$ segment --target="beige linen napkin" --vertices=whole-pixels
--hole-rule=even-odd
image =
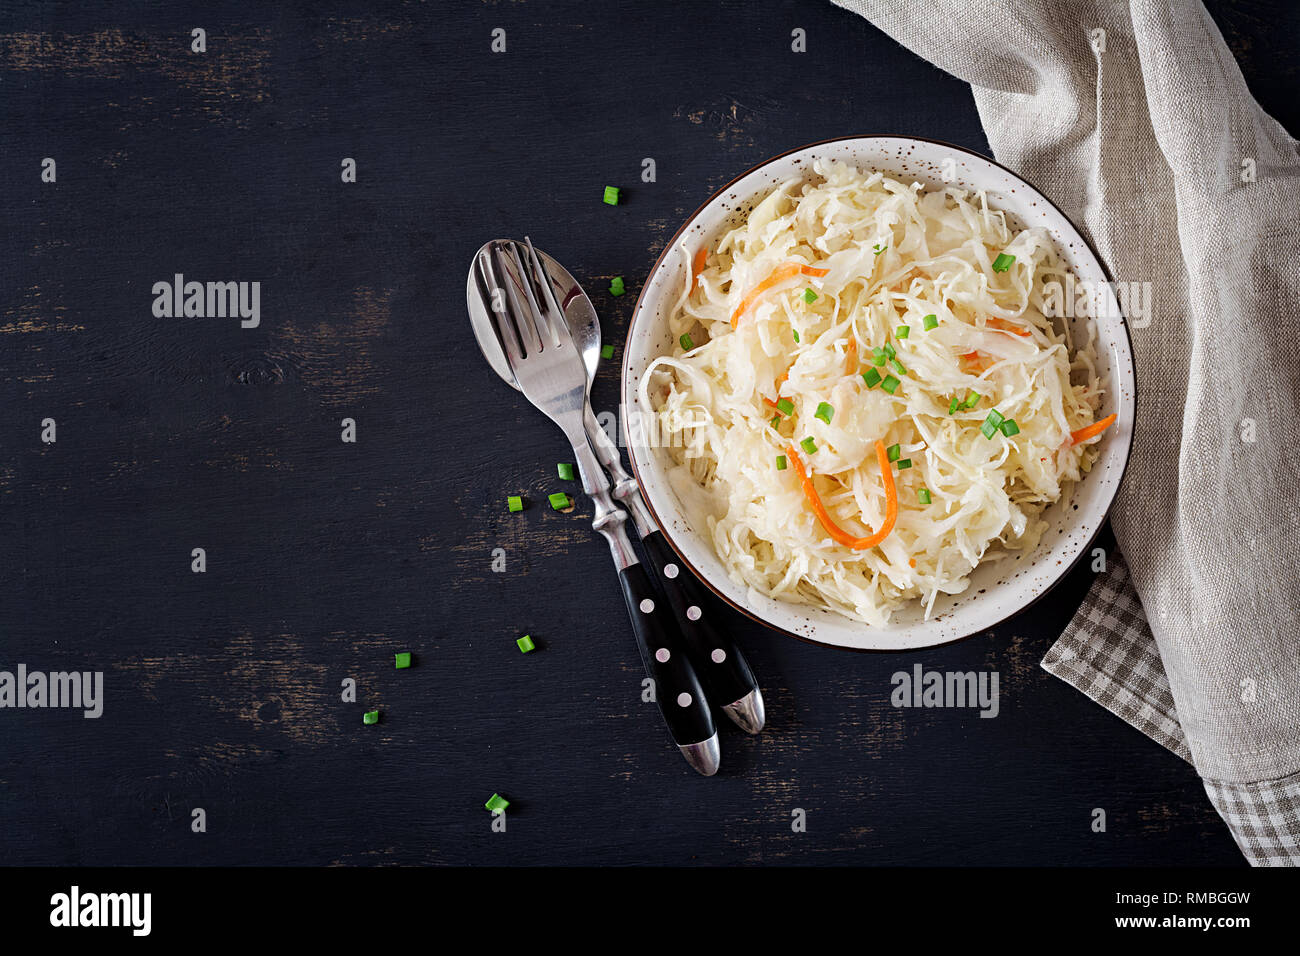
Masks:
[[[904,45],[970,84],[994,156],[1045,192],[1089,236],[1117,283],[1151,283],[1150,321],[1130,319],[1138,377],[1138,410],[1131,464],[1111,517],[1122,555],[1115,555],[1043,665],[1192,763],[1249,861],[1261,864],[1300,863],[1300,610],[1300,468],[1300,152],[1295,141],[1255,103],[1221,35],[1198,0],[934,0],[907,4],[884,0],[834,0],[867,18]]]

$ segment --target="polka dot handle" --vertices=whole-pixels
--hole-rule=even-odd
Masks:
[[[707,599],[704,588],[672,549],[661,531],[656,531],[642,539],[649,559],[657,572],[677,623],[699,672],[712,704],[723,706],[742,699],[758,687],[752,671],[724,625],[720,626],[711,610],[716,606]]]
[[[636,639],[648,674],[655,681],[655,698],[674,741],[680,746],[699,743],[712,737],[716,730],[709,704],[696,672],[696,667],[676,625],[670,607],[643,566],[635,563],[619,572],[620,581]]]

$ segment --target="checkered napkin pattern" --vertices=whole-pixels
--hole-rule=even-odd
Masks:
[[[1300,863],[1300,573],[1300,502],[1286,490],[1300,485],[1300,145],[1255,103],[1223,37],[1198,0],[834,0],[868,18],[901,44],[969,84],[995,157],[1036,185],[1080,227],[1117,280],[1150,289],[1147,314],[1140,323],[1130,311],[1139,404],[1128,473],[1110,515],[1119,549],[1042,665],[1194,765],[1217,809],[1252,864]]]
[[[1193,759],[1178,720],[1169,681],[1122,555],[1117,550],[1108,557],[1106,571],[1098,575],[1078,612],[1041,663],[1043,667],[1190,763]]]
[[[1300,773],[1283,779],[1245,784],[1204,780],[1205,787],[1216,809],[1227,823],[1240,849],[1253,866],[1300,866]]]
[[[1106,572],[1098,575],[1075,617],[1041,662],[1044,668],[1188,762],[1194,762],[1178,719],[1169,681],[1122,555],[1117,550],[1108,557]],[[1283,779],[1253,783],[1236,783],[1206,779],[1202,782],[1213,804],[1228,825],[1241,851],[1254,866],[1300,865],[1300,773]]]

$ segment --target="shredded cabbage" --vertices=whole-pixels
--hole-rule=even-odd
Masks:
[[[1097,453],[1092,445],[1073,446],[1070,433],[1093,422],[1102,394],[1091,340],[1075,348],[1064,320],[1059,331],[1044,313],[1044,283],[1065,283],[1066,270],[1044,229],[1013,230],[980,194],[953,188],[929,190],[835,161],[817,161],[812,182],[797,177],[778,186],[716,244],[696,278],[684,243],[685,282],[669,320],[674,340],[695,346],[652,361],[640,384],[641,408],[653,411],[652,433],[674,461],[674,483],[705,492],[710,540],[732,579],[770,597],[828,608],[875,627],[910,600],[922,600],[928,617],[938,594],[961,594],[975,566],[1035,546],[1046,525],[1040,514],[1088,470]],[[792,468],[778,469],[776,459],[794,447],[835,524],[856,537],[881,526],[887,503],[874,447],[879,439],[914,465],[896,473],[899,513],[894,529],[877,547],[856,551],[833,540],[815,517]],[[758,295],[732,326],[732,316],[759,283],[791,264],[829,270],[824,276],[792,275]],[[1019,434],[984,436],[980,427],[993,408],[1019,426]],[[874,364],[873,349],[891,345],[906,374]],[[870,369],[902,379],[893,395],[863,379]],[[766,401],[792,401],[793,413],[782,417]],[[981,397],[973,408],[949,409],[974,391]],[[829,424],[814,415],[822,402],[834,409]],[[1004,272],[992,265],[1003,254],[1016,257]],[[799,443],[808,437],[816,444],[811,455]]]

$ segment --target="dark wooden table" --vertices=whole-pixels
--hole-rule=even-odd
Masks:
[[[809,646],[732,618],[768,697],[770,728],[757,740],[724,729],[724,770],[715,780],[695,777],[673,750],[653,706],[640,701],[641,670],[603,544],[592,538],[588,503],[566,516],[544,506],[566,452],[559,434],[491,375],[469,332],[462,291],[469,254],[488,237],[529,233],[592,289],[608,341],[620,345],[635,294],[667,237],[716,187],[762,158],[808,141],[861,132],[904,132],[988,151],[969,91],[849,13],[822,2],[365,4],[326,14],[302,4],[211,7],[197,14],[157,3],[6,6],[0,13],[0,262],[0,669],[104,671],[106,703],[100,720],[66,710],[0,710],[0,861],[19,864],[500,863],[1240,864],[1240,858],[1190,767],[1037,666],[1089,585],[1086,565],[1048,600],[997,630],[933,652],[863,656]],[[1294,16],[1283,25],[1280,4],[1254,14],[1213,6],[1263,105],[1295,130]],[[941,670],[995,669],[1001,675],[1001,715],[890,707],[891,674],[918,664]],[[155,318],[152,285],[179,272],[191,279],[261,282],[261,325],[250,330],[229,318]],[[493,834],[483,801],[496,790],[512,800],[506,834]],[[597,408],[616,406],[618,361],[607,362],[593,390]],[[625,275],[630,294],[616,300],[605,291],[611,276]],[[624,205],[601,204],[606,183],[624,187]],[[807,53],[791,53],[791,29],[807,30]],[[521,492],[532,506],[509,515],[504,497]],[[206,29],[206,53],[190,52],[192,28]],[[42,158],[56,159],[57,182],[41,182]],[[206,573],[191,572],[191,549],[206,549]],[[391,655],[406,649],[417,666],[397,672]],[[357,182],[341,182],[342,159],[356,159]],[[1090,830],[1095,807],[1108,812],[1107,833]],[[356,420],[357,442],[340,441],[343,418]],[[807,833],[791,832],[793,809],[807,811]],[[540,648],[525,657],[514,640],[527,632]],[[641,182],[642,159],[655,159],[657,181]],[[496,27],[506,30],[506,53],[489,50]],[[345,679],[356,679],[358,702],[340,700]],[[57,442],[41,442],[45,418],[57,421]],[[206,833],[192,832],[193,809],[206,811]]]

